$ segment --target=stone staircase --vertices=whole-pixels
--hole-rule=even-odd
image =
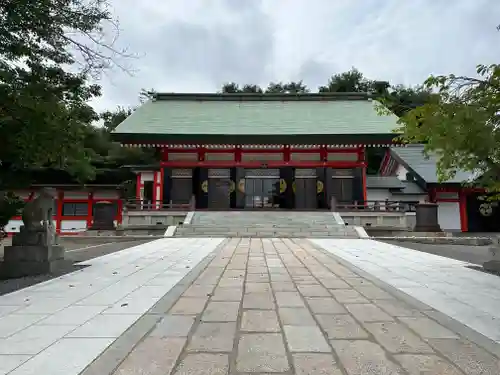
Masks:
[[[275,211],[233,211],[217,212],[195,212],[190,224],[178,225],[173,236],[178,237],[278,237],[299,238],[310,237],[359,238],[354,227],[341,225],[336,222],[331,212]]]

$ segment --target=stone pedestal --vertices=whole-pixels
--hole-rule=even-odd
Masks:
[[[111,230],[115,229],[114,221],[116,213],[116,206],[111,202],[104,201],[102,202],[98,202],[94,204],[93,222],[89,230],[94,231]]]
[[[20,232],[14,235],[11,246],[4,247],[4,259],[0,266],[0,276],[3,278],[14,278],[52,273],[66,264],[64,260],[64,248],[58,244],[57,237],[52,230],[43,229],[27,230],[22,226]]]
[[[438,205],[434,203],[420,203],[416,205],[416,224],[414,228],[414,232],[442,232],[438,220]]]
[[[500,244],[496,244],[495,246],[490,247],[489,251],[491,256],[491,259],[483,264],[483,268],[488,271],[496,272],[500,272]]]

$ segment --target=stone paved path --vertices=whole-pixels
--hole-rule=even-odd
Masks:
[[[468,263],[371,240],[320,239],[310,240],[331,253],[345,260],[390,285],[466,325],[494,341],[500,343],[500,277],[469,268]]]
[[[403,374],[416,375],[496,375],[500,374],[500,361],[490,353],[427,317],[423,312],[399,300],[305,240],[273,239],[231,239],[184,293],[145,339],[141,341],[115,371],[114,375],[168,375],[254,374],[347,375]]]

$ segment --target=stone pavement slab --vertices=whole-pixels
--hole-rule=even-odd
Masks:
[[[0,297],[0,374],[25,375],[29,374],[66,375],[77,375],[130,327],[221,243],[224,239],[199,239],[162,239],[143,244],[81,263],[89,266],[79,271],[39,284]],[[172,366],[182,348],[179,338],[167,340],[157,332],[146,344],[149,348],[159,346],[169,353],[166,357],[175,357]],[[128,363],[136,368],[148,363],[151,368],[168,368],[169,358],[149,362],[142,357],[149,350],[144,350],[133,355]],[[170,329],[164,326],[172,325],[172,321],[163,323],[162,329],[180,335],[188,323],[177,321],[176,329]],[[206,307],[204,303],[194,314],[201,312]],[[188,319],[182,310],[180,318]]]
[[[373,240],[349,239],[316,239],[311,241],[316,245],[372,275],[380,280],[454,319],[496,342],[500,343],[500,277],[470,268],[468,263]],[[377,300],[378,306],[393,314],[402,314],[399,308],[394,306],[390,307],[391,297],[387,292],[373,286],[353,286],[365,298]],[[424,335],[436,327],[428,328],[424,322],[407,320],[406,324],[411,325],[413,329]],[[348,297],[339,295],[339,300],[346,301]],[[407,312],[410,316],[414,313]]]
[[[226,242],[193,284],[203,286],[207,277],[215,289],[207,294],[203,309],[179,309],[174,306],[165,313],[163,319],[120,365],[113,374],[171,375],[192,374],[248,375],[252,374],[371,375],[384,374],[463,375],[467,374],[496,375],[500,374],[500,361],[492,352],[469,340],[449,326],[444,326],[428,315],[429,307],[410,303],[377,284],[360,272],[307,240],[242,238]],[[196,288],[188,288],[178,301],[205,296],[189,297]],[[155,347],[150,339],[163,340]],[[139,373],[137,365],[142,363],[144,367]],[[182,328],[171,326],[179,319],[178,323]],[[277,282],[273,275],[282,275]]]

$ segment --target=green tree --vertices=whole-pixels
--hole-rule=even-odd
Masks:
[[[298,81],[292,81],[287,83],[279,82],[271,82],[268,86],[265,91],[267,93],[281,93],[285,94],[296,93],[308,93],[309,90],[302,80]]]
[[[441,182],[453,178],[458,170],[468,171],[477,177],[477,182],[491,190],[498,191],[500,187],[500,65],[495,64],[490,66],[478,65],[477,70],[477,77],[469,77],[452,75],[444,76],[431,76],[425,81],[424,88],[433,91],[426,103],[405,113],[400,119],[400,127],[396,130],[402,134],[401,139],[410,143],[424,143],[426,152],[434,152],[438,157],[438,171]],[[382,114],[388,113],[384,108],[380,108]]]
[[[89,130],[88,125],[99,117],[87,103],[90,99],[100,94],[100,87],[89,83],[88,77],[117,64],[118,56],[125,56],[125,52],[116,50],[111,42],[107,44],[104,32],[104,23],[112,24],[112,19],[105,0],[96,0],[89,2],[82,0],[5,0],[0,3],[0,137],[2,144],[0,151],[0,205],[5,212],[9,211],[7,201],[8,191],[19,186],[22,180],[19,176],[28,167],[52,167],[66,170],[83,180],[93,176],[94,170],[91,164],[91,153],[84,143]],[[2,220],[0,227],[6,223]],[[13,170],[16,176],[12,178]]]

